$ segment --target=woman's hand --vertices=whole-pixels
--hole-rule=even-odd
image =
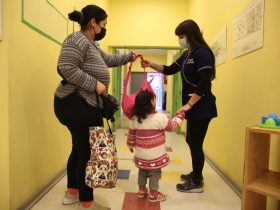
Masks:
[[[163,65],[156,64],[151,62],[147,60],[144,60],[144,58],[141,62],[141,64],[142,68],[146,68],[149,67],[155,70],[160,73],[163,73],[164,67],[163,69]]]
[[[129,149],[132,154],[134,151],[134,150],[135,149],[131,148]]]
[[[192,107],[188,104],[187,104],[183,106],[175,112],[175,115],[177,115],[183,112],[185,113],[186,112],[190,110],[191,108]]]
[[[102,83],[98,81],[96,83],[96,91],[100,96],[100,94],[104,94],[107,93],[107,89],[105,85]]]
[[[132,52],[132,62],[134,62],[137,58],[138,55],[134,52]]]
[[[144,68],[151,67],[151,62],[147,60],[142,60],[141,63],[141,67]]]

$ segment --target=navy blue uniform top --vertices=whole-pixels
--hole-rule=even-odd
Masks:
[[[211,52],[208,48],[203,47],[199,47],[190,52],[186,50],[174,63],[169,66],[164,66],[163,74],[170,75],[174,74],[180,71],[182,80],[183,87],[182,94],[182,103],[185,104],[190,100],[190,94],[196,93],[198,95],[202,98],[196,103],[193,106],[186,114],[186,119],[210,119],[217,116],[216,99],[214,95],[212,94],[211,89],[212,72],[214,67],[214,63],[213,56]]]

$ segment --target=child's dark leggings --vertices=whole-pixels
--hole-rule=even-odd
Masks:
[[[72,150],[68,159],[67,166],[67,188],[74,188],[79,190],[79,195],[80,201],[93,201],[93,189],[85,185],[85,172],[86,164],[90,157],[89,132],[89,126],[103,126],[103,119],[100,113],[99,109],[91,106],[82,98],[77,93],[73,93],[63,99],[55,97],[54,102],[54,107],[55,113],[60,122],[68,128],[71,134],[72,138]]]
[[[204,165],[205,157],[204,159],[203,145],[204,139],[207,132],[208,126],[211,119],[208,119],[204,120],[187,120],[187,130],[186,141],[189,146],[191,154],[192,159],[193,175],[193,181],[198,183],[199,182],[203,179],[202,176],[202,172]]]

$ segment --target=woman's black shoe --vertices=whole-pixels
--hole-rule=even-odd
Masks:
[[[203,184],[202,182],[198,183],[194,183],[193,181],[189,181],[181,184],[177,184],[176,187],[178,191],[188,193],[202,193],[203,191]]]
[[[185,182],[189,182],[193,180],[193,172],[188,173],[190,174],[182,174],[180,177],[181,180]],[[201,181],[203,185],[204,180],[203,182],[203,176]]]

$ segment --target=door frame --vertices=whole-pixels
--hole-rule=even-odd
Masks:
[[[173,101],[171,112],[171,116],[174,117],[176,111],[181,107],[182,107],[182,84],[181,73],[180,75],[179,72],[173,75],[172,91]],[[184,51],[182,48],[177,54],[173,56],[173,61],[177,60],[182,54]],[[176,131],[176,133],[180,134],[181,132],[181,128],[178,128]]]
[[[117,67],[113,67],[112,76],[112,95],[116,97],[119,102],[120,103],[121,102],[122,84],[121,80],[122,78],[121,66],[115,66]],[[115,116],[115,120],[112,124],[112,131],[116,131],[120,126],[121,107],[121,104],[120,104],[119,104],[119,108],[117,112],[115,113],[114,118]],[[118,54],[118,52],[117,48],[112,48],[112,54]]]

